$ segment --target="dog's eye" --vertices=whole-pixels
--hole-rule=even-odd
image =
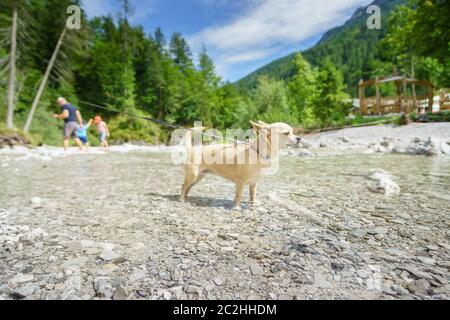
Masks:
[[[291,134],[289,133],[291,132],[285,132],[282,134],[287,135]]]

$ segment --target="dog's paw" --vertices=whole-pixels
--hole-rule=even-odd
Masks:
[[[233,207],[233,211],[242,211],[242,207],[238,206],[234,206],[236,207]]]

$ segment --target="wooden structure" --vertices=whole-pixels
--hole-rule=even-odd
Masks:
[[[441,89],[440,92],[440,111],[450,110],[450,89]]]
[[[403,112],[408,113],[414,112],[421,113],[433,109],[433,95],[434,87],[431,82],[424,80],[409,79],[409,78],[402,76],[391,76],[389,77],[377,78],[373,80],[369,80],[365,81],[361,80],[359,84],[359,89],[360,111],[362,115],[382,115],[392,113],[399,113]],[[396,87],[397,95],[389,97],[382,97],[380,91],[380,85],[385,83],[394,83]],[[366,97],[366,89],[371,86],[375,86],[376,95],[371,97]],[[417,89],[418,85],[426,90],[426,94],[417,95]],[[408,87],[411,87],[412,95],[408,95]]]

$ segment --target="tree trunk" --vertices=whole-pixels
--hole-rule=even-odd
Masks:
[[[17,31],[18,19],[17,6],[13,4],[13,17],[12,21],[11,42],[11,46],[9,60],[9,71],[8,90],[8,94],[7,98],[8,102],[7,121],[7,127],[12,130],[14,126],[13,120],[15,104],[15,95],[16,73],[16,62],[17,40]]]
[[[414,82],[412,85],[413,103],[413,107],[414,109],[419,108],[415,105],[417,104],[417,100],[416,85]],[[411,59],[411,76],[414,81],[415,79],[415,67],[414,54]]]
[[[24,128],[24,132],[29,132],[34,115],[35,112],[46,85],[51,72],[54,66],[58,54],[66,33],[66,27],[65,25],[63,31],[61,34],[48,66],[45,73],[32,105],[27,121]]]

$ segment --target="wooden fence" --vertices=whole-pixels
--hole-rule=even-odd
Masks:
[[[440,92],[440,111],[450,110],[450,89],[442,89]]]

